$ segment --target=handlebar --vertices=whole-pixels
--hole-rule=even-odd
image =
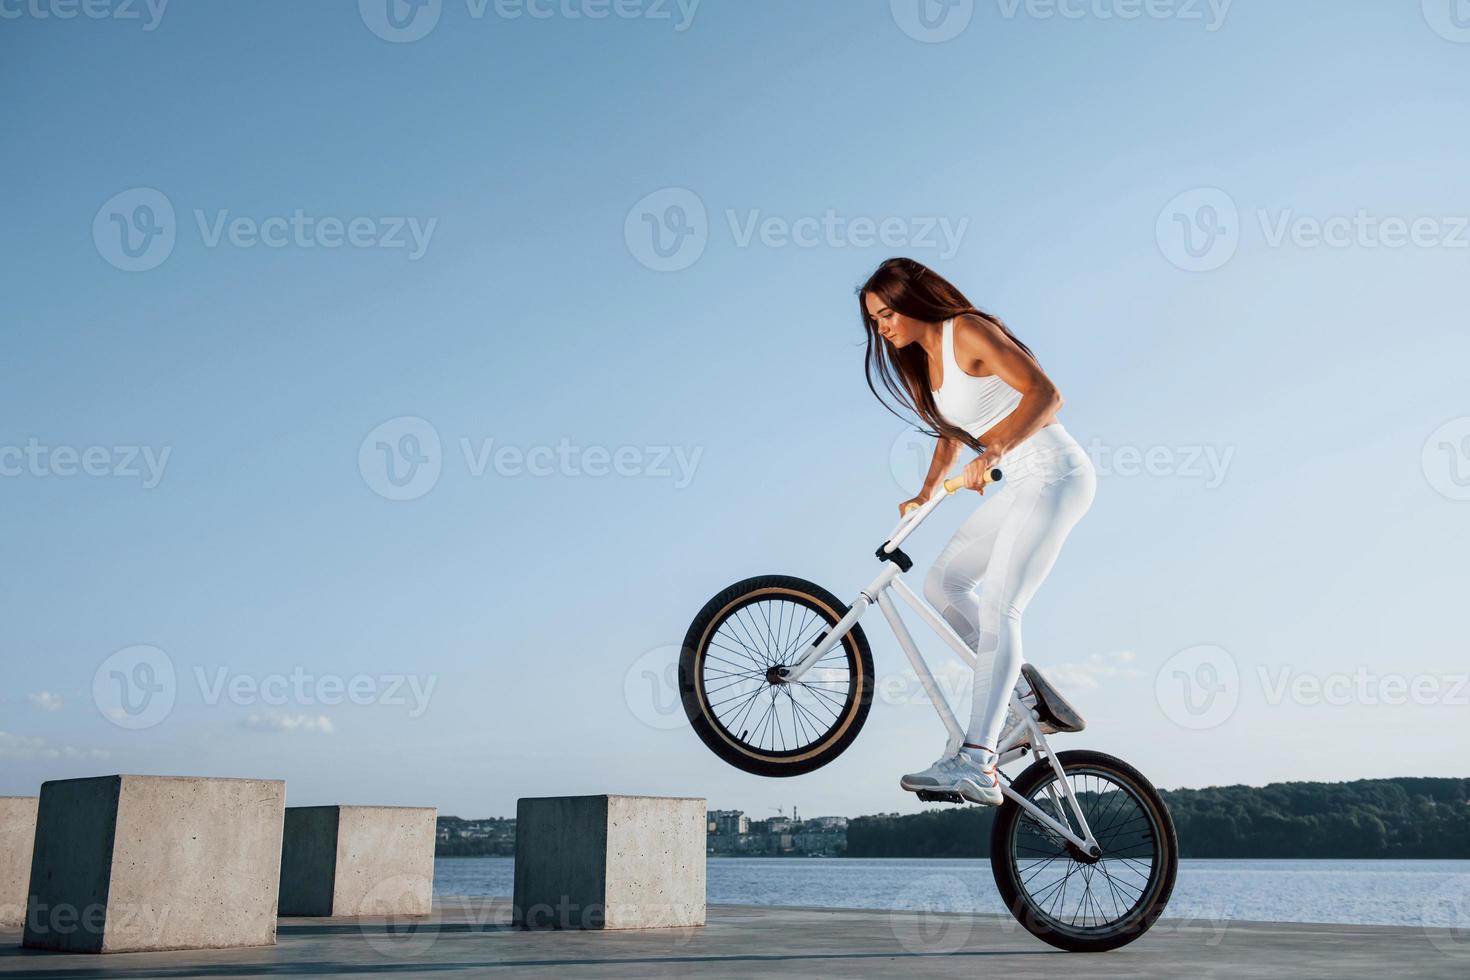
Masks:
[[[963,477],[956,477],[945,480],[943,484],[945,491],[950,494],[956,492],[966,486]],[[988,484],[1001,480],[1003,476],[1002,471],[998,468],[992,468],[984,474],[984,483]]]
[[[965,483],[962,477],[955,477],[944,480],[941,490],[937,490],[924,504],[914,504],[904,514],[889,536],[881,551],[886,554],[892,553],[913,530],[937,507],[938,503],[964,487]],[[985,473],[985,484],[996,482],[1003,478],[1003,472],[998,468],[993,468]]]

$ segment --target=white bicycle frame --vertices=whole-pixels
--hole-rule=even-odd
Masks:
[[[880,608],[950,736],[948,752],[958,752],[965,734],[889,595],[891,589],[919,615],[973,671],[979,659],[941,615],[899,577],[904,570],[894,560],[885,560],[882,572],[860,592],[838,624],[811,646],[803,657],[787,669],[785,679],[789,682],[799,681],[813,665],[834,648],[874,603]],[[1049,830],[1089,854],[1101,853],[1074,793],[1035,716],[1013,690],[1010,704],[1020,721],[1004,730],[998,746],[998,768],[1023,756],[1028,743],[1039,759],[1045,757],[1058,778],[1046,790],[1056,813],[1052,815],[1015,792],[1007,779],[1001,782],[1001,793]],[[879,550],[888,556],[954,491],[947,488],[957,482],[952,480],[922,504],[905,515]],[[1067,810],[1075,821],[1075,829],[1067,822]],[[1058,786],[1065,796],[1066,807],[1059,797]]]

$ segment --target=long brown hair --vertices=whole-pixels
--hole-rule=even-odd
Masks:
[[[936,323],[964,314],[974,314],[996,325],[1035,361],[1035,354],[996,317],[977,309],[955,286],[925,265],[908,258],[893,258],[883,262],[858,291],[859,306],[867,337],[865,372],[869,388],[888,411],[903,419],[899,407],[915,414],[929,429],[923,430],[927,436],[954,438],[978,452],[983,448],[976,437],[944,420],[933,398],[926,352],[917,342],[900,349],[882,337],[866,306],[867,295],[874,294],[890,309],[902,315],[928,323]],[[879,389],[874,379],[880,379],[885,389],[898,404],[896,409]]]

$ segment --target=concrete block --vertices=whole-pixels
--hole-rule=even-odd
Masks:
[[[431,910],[437,811],[433,808],[364,806],[287,807],[282,850],[279,915],[287,916],[429,915]]]
[[[512,923],[528,928],[633,929],[704,926],[706,914],[706,800],[702,798],[670,798],[617,795],[523,798],[518,801]]]
[[[0,927],[20,927],[24,922],[35,833],[38,799],[34,797],[0,797]]]
[[[282,781],[116,775],[46,782],[41,788],[24,946],[74,952],[116,952],[274,945],[285,788]]]

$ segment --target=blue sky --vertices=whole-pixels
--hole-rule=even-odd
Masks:
[[[1158,3],[977,1],[919,11],[913,0],[496,3],[362,4],[106,4],[66,19],[66,4],[28,0],[0,20],[6,181],[4,384],[0,388],[1,794],[33,794],[45,778],[134,771],[286,778],[291,803],[423,803],[462,815],[511,814],[518,796],[610,792],[708,796],[711,806],[846,814],[919,808],[896,778],[933,760],[944,740],[930,707],[904,696],[906,662],[876,613],[865,624],[888,690],[849,753],[818,773],[779,783],[735,772],[707,752],[656,688],[691,617],[724,584],[764,571],[802,575],[848,599],[876,572],[871,552],[918,481],[915,441],[866,391],[854,289],[882,258],[903,253],[935,266],[1033,346],[1067,399],[1061,419],[1099,462],[1100,493],[1026,617],[1027,657],[1054,674],[1091,722],[1072,742],[1121,754],[1165,787],[1466,772],[1465,559],[1470,513],[1466,308],[1469,32],[1449,2]],[[910,549],[924,563],[977,500],[948,501]],[[155,695],[141,715],[119,717],[117,675]]]

